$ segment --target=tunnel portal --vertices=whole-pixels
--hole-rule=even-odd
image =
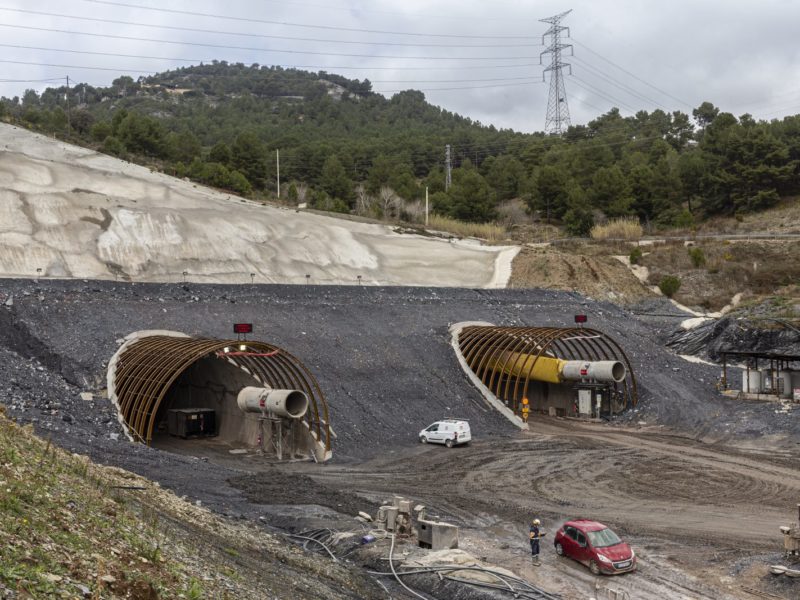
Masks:
[[[168,331],[143,331],[128,335],[108,365],[108,394],[117,408],[120,421],[131,440],[157,446],[168,443],[171,438],[214,437],[219,444],[277,454],[278,458],[310,456],[319,461],[331,458],[331,433],[327,403],[315,378],[299,359],[277,346],[257,341],[202,339]]]
[[[500,327],[479,321],[452,325],[453,346],[464,369],[487,399],[516,424],[524,427],[530,413],[543,413],[557,416],[602,418],[618,414],[638,403],[637,384],[630,361],[618,343],[599,330],[581,327],[564,328],[542,327]]]

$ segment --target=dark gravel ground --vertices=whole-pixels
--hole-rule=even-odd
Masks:
[[[776,414],[771,404],[736,404],[713,391],[719,368],[685,362],[658,344],[666,332],[611,304],[594,302],[576,294],[543,290],[493,290],[302,286],[245,286],[158,284],[124,284],[111,282],[2,280],[0,284],[0,400],[17,420],[34,423],[39,432],[65,448],[140,473],[229,515],[257,515],[257,508],[225,481],[238,472],[190,457],[174,455],[127,443],[121,434],[110,404],[106,400],[81,401],[79,391],[105,388],[105,367],[122,337],[134,330],[164,328],[200,336],[229,337],[233,322],[254,322],[256,338],[277,344],[298,356],[316,375],[328,399],[335,432],[334,461],[357,461],[414,444],[419,428],[448,415],[471,419],[476,437],[514,435],[514,429],[496,413],[487,409],[458,366],[449,343],[448,324],[479,319],[499,324],[568,326],[576,312],[588,313],[590,325],[614,337],[628,353],[639,381],[640,406],[620,420],[663,424],[689,435],[718,439],[783,434],[800,440],[800,426],[796,414]]]
[[[793,356],[800,356],[800,330],[780,322],[769,321],[753,322],[746,318],[724,317],[717,320],[704,323],[688,331],[678,331],[672,334],[667,341],[668,346],[678,352],[700,355],[716,361],[722,361],[722,352],[743,349],[756,352],[763,352]]]

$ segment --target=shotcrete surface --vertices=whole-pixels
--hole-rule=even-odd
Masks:
[[[362,284],[491,287],[504,287],[511,275],[511,262],[519,249],[394,233],[389,227],[349,221],[252,202],[79,147],[56,141],[23,129],[0,123],[0,277],[26,277],[37,276],[164,282],[184,279],[200,282],[244,283],[253,280],[263,283],[303,283],[309,274],[313,283],[356,284],[360,275]]]

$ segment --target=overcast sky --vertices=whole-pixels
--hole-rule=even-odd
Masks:
[[[542,83],[541,38],[548,26],[538,20],[573,8],[565,21],[575,53],[565,51],[563,60],[572,64],[572,74],[566,77],[567,100],[573,124],[584,123],[615,105],[625,114],[658,108],[688,112],[706,99],[737,115],[747,112],[766,120],[800,112],[800,47],[797,30],[800,19],[800,3],[796,0],[674,0],[667,2],[624,0],[521,1],[415,0],[177,0],[168,2],[149,0],[0,0],[0,96],[21,95],[27,87],[42,90],[47,84],[37,80],[57,78],[105,86],[122,73],[133,77],[209,60],[307,67],[372,81],[375,91],[422,89],[430,102],[487,124],[529,132],[544,128],[549,83]]]

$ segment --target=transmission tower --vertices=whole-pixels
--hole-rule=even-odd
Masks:
[[[563,68],[567,66],[571,75],[571,64],[562,62],[562,52],[568,49],[572,51],[572,44],[562,44],[561,37],[564,31],[569,38],[569,28],[560,25],[561,21],[573,10],[571,9],[556,15],[539,21],[550,24],[550,28],[543,34],[542,40],[545,44],[545,38],[550,37],[550,43],[545,51],[541,53],[540,57],[549,53],[551,57],[550,65],[544,69],[543,78],[548,71],[550,72],[550,86],[545,127],[545,132],[558,135],[563,134],[570,125],[570,118],[564,82]]]
[[[445,159],[446,180],[445,181],[445,191],[448,191],[452,184],[452,168],[451,147],[448,143],[446,146]]]

